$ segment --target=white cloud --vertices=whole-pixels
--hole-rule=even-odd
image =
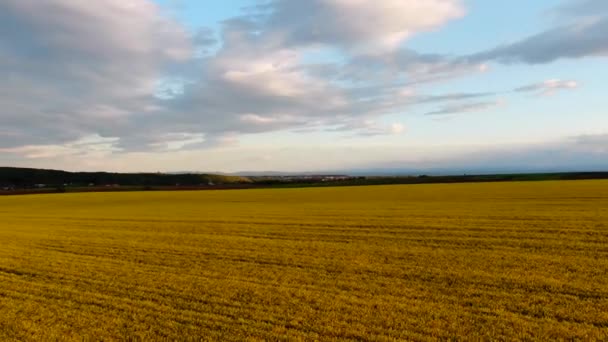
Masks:
[[[518,92],[528,92],[543,95],[550,95],[554,94],[557,90],[569,90],[579,88],[580,84],[576,81],[571,80],[567,80],[551,79],[543,82],[531,84],[517,88],[513,91]]]
[[[119,138],[113,137],[108,138],[97,135],[90,135],[68,143],[60,145],[28,145],[17,147],[0,149],[0,152],[17,154],[29,159],[49,159],[67,157],[82,157],[101,158],[106,157],[114,152],[122,151],[117,145]]]
[[[0,47],[0,72],[8,81],[0,84],[0,101],[4,110],[0,115],[0,124],[13,138],[0,140],[0,146],[62,146],[88,135],[116,136],[124,150],[171,149],[222,145],[228,135],[232,144],[242,134],[284,130],[322,130],[327,127],[351,127],[370,135],[399,130],[394,128],[353,126],[351,122],[376,122],[383,114],[403,111],[416,104],[416,100],[398,98],[399,84],[406,75],[411,82],[426,81],[463,73],[476,66],[451,62],[444,56],[419,54],[399,47],[406,39],[417,33],[434,29],[465,14],[460,0],[388,0],[381,2],[333,0],[274,0],[259,8],[261,12],[234,17],[225,21],[217,42],[215,33],[207,29],[191,33],[150,0],[103,0],[94,2],[7,0],[0,3],[0,29],[17,29]],[[329,60],[328,68],[336,72],[318,72],[305,58],[310,52],[323,54],[332,49],[340,50],[341,60]],[[358,73],[366,89],[354,88],[351,81]],[[188,136],[176,137],[174,132]]]
[[[608,6],[606,0],[572,0],[566,2],[555,11],[559,18],[559,24],[554,27],[510,44],[505,44],[494,48],[468,57],[468,61],[488,61],[492,60],[507,64],[517,63],[538,64],[550,63],[562,59],[576,59],[588,57],[608,57],[608,47]]]
[[[163,151],[173,151],[180,150],[192,145],[198,145],[205,142],[205,134],[177,133],[170,133],[162,136],[158,138],[159,141],[151,143],[149,146],[158,150]]]
[[[274,0],[269,7],[271,14],[265,27],[270,34],[284,36],[288,43],[296,45],[309,44],[320,44],[335,45],[350,49],[363,49],[367,51],[395,49],[406,39],[417,33],[434,29],[449,21],[464,15],[464,10],[459,0],[386,0],[380,1],[356,0]]]
[[[398,135],[404,133],[406,129],[402,123],[382,124],[375,121],[367,119],[367,120],[352,121],[327,130],[331,132],[339,132],[352,133],[356,137],[370,137],[388,135]]]
[[[316,80],[310,77],[304,72],[298,69],[298,55],[295,51],[287,50],[274,51],[262,55],[254,56],[231,57],[226,59],[220,58],[216,59],[216,65],[222,74],[224,80],[238,87],[242,87],[252,92],[258,92],[266,96],[295,97],[304,95],[312,90],[323,86],[321,80]]]
[[[404,132],[405,132],[405,127],[403,124],[399,123],[393,123],[390,128],[391,132],[394,134],[400,134]]]
[[[443,173],[508,172],[534,171],[538,172],[559,171],[605,171],[608,167],[608,134],[591,134],[538,143],[487,145],[483,147],[452,144],[429,146],[409,146],[406,154],[402,145],[376,144],[351,145],[337,144],[320,148],[316,144],[294,146],[290,145],[226,147],[221,149],[168,151],[137,153],[130,152],[97,158],[84,155],[71,155],[22,160],[14,165],[49,168],[64,165],[73,170],[118,170],[127,172],[188,170],[197,171],[293,171],[372,170],[390,169],[396,171],[419,173],[439,172]],[[0,161],[7,156],[0,153]]]
[[[146,0],[112,0],[94,1],[48,0],[5,0],[0,3],[0,31],[5,32],[0,45],[0,100],[3,110],[0,114],[0,125],[14,131],[17,136],[10,140],[0,139],[0,146],[15,146],[34,143],[49,144],[68,142],[89,134],[126,135],[132,128],[129,123],[134,113],[142,113],[154,105],[154,92],[158,79],[174,65],[186,62],[193,52],[190,34],[180,25],[168,19],[156,5]]]
[[[340,136],[378,136],[404,133],[406,128],[400,123],[386,123],[386,114],[403,114],[418,106],[442,103],[444,107],[428,114],[439,115],[489,110],[499,104],[491,99],[479,100],[498,95],[491,92],[465,92],[429,95],[431,82],[470,76],[489,71],[486,61],[504,58],[527,60],[551,60],[558,35],[553,31],[541,52],[534,50],[541,45],[523,44],[487,53],[482,57],[461,58],[411,50],[405,45],[414,35],[436,29],[464,15],[463,0],[385,0],[376,2],[361,0],[269,0],[255,10],[225,20],[219,32],[204,29],[191,33],[150,0],[104,0],[94,1],[50,0],[5,0],[0,2],[0,32],[9,32],[0,43],[0,145],[2,151],[32,159],[114,153],[165,152],[234,146],[243,135],[284,130],[292,132],[331,131]],[[601,55],[605,35],[600,35],[602,19],[593,18],[579,30],[591,38],[577,43],[567,36],[570,51]],[[577,82],[553,80],[519,88],[517,92],[549,93],[561,89],[572,89],[579,86]],[[82,137],[112,137],[116,140],[82,144]],[[524,56],[519,50],[529,48]]]
[[[608,154],[608,134],[585,134],[587,135],[582,135],[571,138],[570,141],[580,148],[585,149],[592,152],[600,154]]]
[[[441,115],[451,115],[467,113],[480,112],[490,110],[496,107],[501,106],[505,104],[505,102],[501,100],[496,101],[475,102],[469,103],[460,103],[448,105],[434,111],[426,113],[426,115],[432,115],[430,116]]]

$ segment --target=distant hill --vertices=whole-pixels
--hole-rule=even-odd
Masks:
[[[71,172],[56,170],[52,170],[25,168],[0,167],[0,186],[5,187],[25,188],[39,186],[100,186],[109,185],[132,186],[188,186],[211,185],[242,184],[251,183],[250,179],[246,177],[210,174],[175,174],[153,173],[119,173],[97,172]]]

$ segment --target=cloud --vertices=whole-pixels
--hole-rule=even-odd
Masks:
[[[570,140],[575,143],[575,145],[589,150],[598,153],[608,154],[608,134],[589,134],[585,135],[582,135],[570,138]]]
[[[376,3],[364,0],[273,0],[266,4],[259,6],[256,15],[264,17],[262,25],[263,33],[284,39],[287,45],[294,46],[322,44],[332,46],[338,46],[346,49],[383,50],[395,49],[406,39],[419,32],[431,30],[464,15],[464,10],[459,0],[384,0]]]
[[[466,58],[414,51],[406,46],[408,40],[417,34],[434,30],[464,15],[463,1],[456,0],[386,0],[378,2],[359,0],[269,0],[224,21],[217,32],[204,28],[190,30],[172,18],[170,14],[150,0],[105,0],[82,2],[67,0],[5,0],[0,3],[0,32],[7,32],[0,45],[0,150],[33,159],[80,155],[91,152],[80,144],[83,138],[111,139],[95,146],[107,148],[102,153],[161,153],[234,146],[242,135],[284,130],[294,132],[330,131],[351,136],[377,136],[403,133],[405,129],[401,123],[383,123],[387,114],[403,114],[419,106],[445,104],[442,108],[428,115],[452,114],[490,109],[497,104],[486,99],[498,94],[491,92],[431,93],[427,88],[431,83],[469,76],[488,71],[487,61],[507,55]],[[522,86],[517,92],[567,89],[567,83]],[[601,23],[601,19],[587,18],[584,32]]]
[[[29,145],[17,147],[0,149],[0,152],[13,154],[17,154],[29,159],[53,159],[61,157],[85,157],[100,158],[108,156],[113,152],[122,151],[117,145],[119,138],[105,138],[98,135],[90,135],[68,143],[60,145]]]
[[[13,139],[0,139],[0,146],[17,146],[31,144],[53,144],[73,141],[87,135],[121,136],[134,128],[129,124],[132,113],[148,113],[153,111],[155,101],[153,94],[158,80],[175,66],[188,60],[193,52],[193,44],[189,33],[180,25],[165,17],[159,8],[147,0],[78,2],[66,0],[7,0],[0,2],[0,31],[4,32],[0,50],[0,102],[2,106],[0,125],[14,133]]]
[[[181,150],[186,147],[194,145],[198,145],[206,141],[204,134],[178,133],[169,133],[159,137],[157,142],[150,143],[150,146],[158,150],[163,151],[172,151]]]
[[[595,134],[569,137],[543,143],[529,144],[519,144],[508,146],[489,147],[484,151],[477,151],[473,153],[465,153],[453,159],[443,160],[443,165],[459,166],[464,169],[484,169],[490,172],[556,172],[579,171],[605,171],[608,167],[608,150],[606,146],[607,134]]]
[[[470,56],[465,60],[472,61],[496,61],[506,64],[520,63],[535,64],[541,64],[553,62],[560,59],[574,59],[586,57],[608,57],[608,15],[608,7],[605,0],[580,0],[571,2],[557,9],[560,22],[566,22],[555,27],[513,43],[504,45]]]
[[[437,110],[426,113],[425,115],[433,116],[446,115],[452,115],[466,113],[477,112],[489,110],[504,104],[504,101],[487,101],[483,102],[461,103],[443,107]]]
[[[380,2],[333,0],[271,0],[224,21],[219,32],[204,28],[191,31],[171,18],[167,12],[149,0],[78,2],[67,0],[7,0],[0,3],[0,32],[11,32],[0,45],[0,101],[0,148],[63,146],[67,148],[84,136],[114,137],[122,151],[160,151],[223,146],[237,141],[240,135],[285,130],[297,131],[324,130],[333,127],[350,127],[356,135],[377,135],[400,131],[399,126],[389,127],[363,123],[378,122],[382,115],[403,112],[421,103],[451,100],[460,94],[401,96],[402,88],[483,71],[482,64],[459,61],[445,55],[423,54],[404,48],[403,43],[417,33],[433,30],[465,14],[460,0],[389,0]],[[312,64],[310,55],[324,56]]]
[[[608,56],[608,37],[605,33],[608,29],[608,18],[604,18],[587,21],[583,21],[558,27],[530,37],[524,40],[509,45],[501,46],[486,52],[476,55],[471,59],[480,61],[493,60],[507,64],[517,63],[542,64],[566,58],[603,57]]]
[[[408,157],[401,157],[396,153],[389,156],[390,161],[376,160],[372,163],[363,163],[356,165],[350,165],[352,169],[366,170],[364,169],[380,170],[384,172],[390,171],[395,173],[460,174],[547,172],[607,171],[608,167],[608,134],[589,134],[562,138],[540,143],[531,143],[487,145],[481,148],[477,146],[446,146],[409,148]],[[389,151],[392,149],[384,146],[385,150]]]
[[[273,1],[257,6],[255,11],[224,21],[220,36],[223,43],[216,52],[198,61],[200,73],[184,86],[181,95],[164,102],[164,110],[147,117],[148,132],[153,132],[158,126],[176,132],[219,134],[226,132],[248,134],[284,130],[299,131],[324,130],[328,127],[350,127],[355,130],[379,133],[379,129],[364,129],[352,122],[376,122],[381,115],[404,111],[418,103],[415,99],[399,96],[401,79],[408,78],[408,83],[430,82],[457,74],[465,74],[472,69],[480,71],[479,64],[452,63],[447,56],[419,54],[413,51],[398,50],[372,54],[357,48],[371,41],[379,41],[384,34],[390,35],[396,25],[412,34],[449,20],[452,15],[446,12],[460,10],[459,1],[389,1],[379,7],[363,1],[324,0],[307,2],[293,1]],[[361,33],[362,27],[350,20],[347,24],[321,20],[322,15],[342,10],[361,16],[370,11],[376,16],[387,17],[389,27],[368,27],[371,33]],[[393,16],[405,19],[424,10],[429,23],[394,21]],[[339,50],[339,58],[326,58],[321,62],[309,62],[310,54],[329,55],[335,49]],[[305,36],[301,31],[306,25],[321,26],[313,36]],[[429,101],[426,96],[420,95],[420,101]],[[338,18],[346,17],[342,12]]]
[[[196,46],[203,47],[208,47],[216,45],[218,41],[215,35],[214,31],[208,28],[200,28],[192,37],[192,39]]]
[[[484,111],[505,105],[505,100],[497,100],[495,101],[483,101],[449,104],[434,111],[428,112],[424,115],[435,116],[443,116]],[[576,81],[572,80],[566,80],[552,79],[541,82],[529,84],[513,89],[511,93],[529,93],[539,95],[552,95],[556,92],[562,90],[570,90],[579,88],[580,84]],[[414,94],[407,94],[414,98],[418,104],[431,103],[452,102],[494,96],[501,94],[507,94],[510,92],[481,92],[479,93],[463,93],[447,94],[431,96],[417,96]]]
[[[608,170],[608,133],[574,136],[541,143],[502,144],[488,145],[483,147],[452,144],[441,144],[433,146],[408,146],[406,151],[402,145],[380,144],[338,144],[320,147],[316,144],[289,146],[278,144],[271,146],[227,146],[221,149],[142,152],[127,152],[96,159],[86,155],[72,155],[44,158],[12,160],[11,164],[26,167],[55,168],[60,165],[73,170],[111,170],[132,172],[189,170],[196,171],[278,171],[316,171],[320,172],[354,170],[388,170],[415,174],[428,173],[453,174],[531,172],[602,171]],[[7,153],[0,153],[0,162],[11,161]],[[260,156],[271,156],[271,158],[260,158]]]
[[[391,133],[396,134],[400,134],[404,132],[405,132],[405,127],[403,124],[399,123],[393,123],[392,125],[391,123],[390,129]]]
[[[569,80],[565,80],[553,79],[542,82],[531,84],[514,89],[514,92],[533,93],[544,95],[551,95],[560,90],[569,90],[578,88],[580,86],[577,81]]]
[[[555,12],[558,16],[565,17],[577,16],[582,17],[595,17],[608,14],[608,2],[601,0],[573,0],[565,3],[561,6],[557,8]]]
[[[384,84],[399,84],[400,86],[415,85],[466,76],[473,74],[486,72],[489,68],[486,64],[476,61],[470,61],[445,55],[438,54],[420,53],[410,49],[403,48],[398,50],[377,54],[356,54],[340,69],[335,70],[338,78],[349,82],[361,82],[367,84],[372,83],[376,86]]]
[[[326,131],[333,132],[341,132],[352,133],[352,137],[370,137],[390,135],[398,135],[403,133],[406,131],[406,127],[402,123],[382,124],[372,120],[362,120],[360,121],[355,121],[344,124],[337,127],[327,129]]]

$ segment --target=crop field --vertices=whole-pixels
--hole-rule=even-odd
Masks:
[[[89,193],[0,197],[0,341],[105,340],[235,340],[369,340],[374,341],[458,339],[489,340],[608,340],[608,180],[386,186],[181,192]]]

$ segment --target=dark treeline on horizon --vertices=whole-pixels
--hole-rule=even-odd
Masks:
[[[247,183],[248,179],[241,177],[199,174],[175,174],[153,173],[121,173],[99,172],[71,172],[56,170],[52,170],[24,168],[0,167],[0,186],[7,187],[25,188],[37,186],[99,186],[110,185],[133,186],[194,186],[215,184],[236,183]]]
[[[41,187],[45,188],[122,186],[141,187],[202,187],[229,185],[244,185],[264,187],[332,186],[400,184],[449,183],[478,182],[523,181],[600,179],[608,179],[608,172],[535,173],[474,175],[430,176],[425,175],[409,176],[361,176],[355,177],[343,176],[337,177],[304,175],[299,177],[294,175],[286,176],[239,176],[187,173],[179,174],[157,173],[121,173],[99,172],[73,172],[28,168],[0,167],[0,190],[25,189]]]

